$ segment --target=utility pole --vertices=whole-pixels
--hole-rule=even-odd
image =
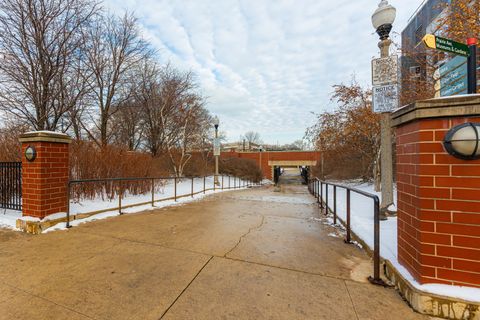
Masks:
[[[215,135],[214,146],[215,167],[214,183],[215,185],[219,185],[219,179],[218,181],[219,171],[219,165],[220,147],[220,143],[218,139],[218,133],[219,121],[218,117],[215,117],[214,120]]]

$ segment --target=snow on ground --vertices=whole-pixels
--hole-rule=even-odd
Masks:
[[[190,196],[177,199],[177,201],[171,200],[157,201],[160,200],[174,197],[175,192],[173,179],[167,182],[160,190],[156,190],[155,196],[155,208],[149,204],[122,209],[122,213],[134,213],[148,210],[152,210],[168,206],[183,204],[189,202],[200,199],[207,195],[232,189],[222,189],[222,179],[219,177],[220,186],[217,186],[215,191],[209,190],[203,193],[204,187],[204,178],[194,178],[193,188],[193,192],[201,192],[192,198]],[[90,221],[103,219],[119,215],[118,208],[118,196],[111,200],[94,199],[83,200],[79,202],[71,201],[70,210],[71,215],[83,213],[88,213],[103,210],[108,211],[82,219],[71,221],[70,225],[75,226]],[[0,227],[16,230],[16,219],[41,222],[53,220],[66,217],[66,213],[59,213],[48,216],[42,219],[31,217],[22,217],[21,211],[5,210],[0,209]],[[127,195],[122,198],[122,207],[141,203],[150,202],[152,198],[151,193],[141,195]],[[192,179],[182,179],[177,182],[177,196],[190,195],[192,188]],[[224,177],[223,182],[224,188],[232,187],[242,185],[246,185],[246,181],[230,178]],[[66,228],[66,223],[60,223],[43,231],[44,233],[56,230],[61,230]],[[214,184],[214,176],[205,178],[205,189],[213,188]],[[269,181],[263,181],[263,184],[272,183]]]
[[[416,288],[429,293],[448,296],[474,302],[480,302],[480,289],[471,287],[467,287],[438,284],[421,284],[416,281],[405,267],[398,262],[397,255],[397,217],[390,217],[385,221],[381,221],[380,236],[381,240],[380,249],[380,253],[383,258],[389,260],[402,275],[407,280]],[[374,240],[374,221],[373,200],[369,198],[353,192],[351,192],[351,227],[353,231],[358,236],[373,250]],[[342,220],[346,221],[346,190],[342,188],[337,188],[337,214]],[[376,195],[381,199],[381,193],[375,192],[373,184],[350,182],[341,182],[338,184],[349,186]],[[329,202],[329,207],[333,209],[333,186],[328,186]],[[326,188],[324,185],[323,190],[324,199],[325,201]],[[333,219],[329,217],[328,224],[333,224]],[[396,204],[396,192],[394,192],[394,201]]]
[[[0,228],[5,228],[9,229],[18,230],[16,227],[16,220],[22,217],[22,212],[20,211],[5,209],[0,209]]]

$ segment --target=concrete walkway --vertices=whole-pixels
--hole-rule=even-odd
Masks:
[[[69,230],[34,236],[8,231],[0,231],[0,319],[390,319],[428,319],[411,311],[394,290],[369,285],[365,280],[372,270],[371,261],[359,247],[344,244],[341,238],[334,237],[336,230],[324,223],[305,186],[282,186],[282,192],[273,192],[273,187],[221,193],[190,204],[113,218],[82,225]]]

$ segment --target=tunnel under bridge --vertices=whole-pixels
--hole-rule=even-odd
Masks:
[[[265,178],[272,180],[274,179],[275,169],[282,168],[310,168],[317,165],[320,161],[321,157],[321,153],[318,151],[262,151],[264,152],[256,151],[230,151],[230,152],[221,152],[221,158],[225,159],[230,158],[241,158],[254,160],[261,169]]]

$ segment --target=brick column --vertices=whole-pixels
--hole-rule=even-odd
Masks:
[[[48,215],[67,211],[67,193],[69,174],[69,144],[71,140],[69,136],[64,134],[44,131],[24,133],[20,138],[22,145],[22,205],[23,216],[29,216],[43,218]],[[27,160],[25,155],[26,149],[30,146],[36,150],[36,158],[32,161]]]
[[[420,283],[440,283],[467,286],[480,287],[480,160],[467,161],[455,158],[445,151],[443,141],[448,130],[459,124],[467,122],[480,122],[480,96],[460,97],[421,101],[398,110],[392,115],[393,124],[396,128],[396,152],[398,207],[398,259]]]

